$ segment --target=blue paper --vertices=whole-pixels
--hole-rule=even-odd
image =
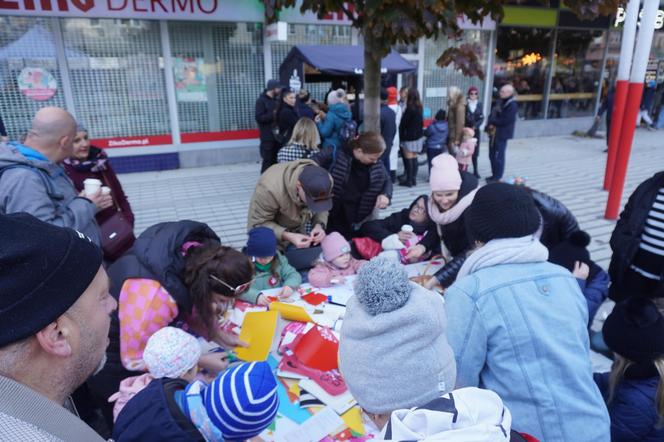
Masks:
[[[279,405],[278,412],[284,416],[290,419],[299,425],[303,423],[311,417],[311,415],[306,409],[300,408],[299,404],[294,404],[290,402],[287,391],[282,382],[277,381],[277,392],[279,400]],[[276,359],[271,355],[269,355],[267,362],[273,370],[276,370],[278,363]]]

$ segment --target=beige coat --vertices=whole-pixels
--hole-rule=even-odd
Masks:
[[[250,202],[247,226],[248,230],[260,226],[271,228],[280,242],[280,246],[282,250],[288,245],[288,241],[283,241],[282,235],[285,231],[306,234],[305,229],[307,222],[312,221],[312,226],[319,223],[326,227],[328,216],[328,212],[313,214],[299,198],[296,185],[303,168],[310,164],[317,165],[313,160],[298,160],[274,165],[264,172],[260,178]]]
[[[458,94],[457,97],[450,97],[448,104],[448,125],[449,129],[448,148],[461,143],[463,131],[465,124],[466,102],[462,94]]]

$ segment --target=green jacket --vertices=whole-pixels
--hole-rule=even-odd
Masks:
[[[287,259],[281,254],[277,252],[277,258],[279,263],[277,271],[279,277],[275,284],[271,285],[269,280],[273,277],[271,272],[262,272],[257,270],[254,281],[249,289],[240,296],[241,300],[255,304],[259,296],[263,290],[271,289],[279,287],[288,286],[294,289],[298,288],[302,282],[301,276],[297,270],[289,264]]]

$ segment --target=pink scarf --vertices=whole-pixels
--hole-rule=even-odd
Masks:
[[[456,202],[456,204],[449,209],[441,213],[432,196],[430,196],[428,200],[428,209],[430,218],[439,225],[445,225],[450,224],[457,220],[470,205],[471,204],[476,193],[479,188],[477,188],[472,191]]]

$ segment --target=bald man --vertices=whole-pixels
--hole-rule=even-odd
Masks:
[[[495,127],[495,134],[490,144],[489,153],[492,172],[492,176],[486,179],[487,182],[500,181],[503,177],[505,166],[505,157],[508,139],[513,138],[518,111],[518,105],[515,98],[515,88],[510,84],[504,84],[499,91],[500,101],[492,111],[487,125]]]
[[[8,213],[25,212],[53,225],[73,228],[85,234],[101,246],[100,230],[95,220],[96,211],[112,206],[112,197],[99,193],[92,196],[84,196],[78,193],[60,165],[67,158],[73,154],[73,142],[76,132],[76,123],[73,117],[63,109],[52,107],[47,107],[39,110],[35,115],[25,140],[23,144],[13,142],[0,144],[0,213]]]

